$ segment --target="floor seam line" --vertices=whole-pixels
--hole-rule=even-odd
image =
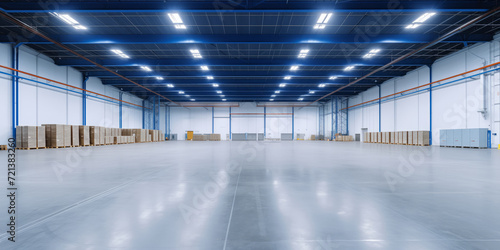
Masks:
[[[234,209],[235,202],[237,193],[239,182],[242,170],[242,168],[241,168],[239,173],[234,194],[233,196],[233,200],[231,209],[229,219],[227,228],[224,243],[223,250],[227,249],[226,248],[228,236],[232,219],[232,217]]]

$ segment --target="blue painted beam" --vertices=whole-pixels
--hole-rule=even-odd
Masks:
[[[429,129],[429,145],[432,145],[432,141],[433,137],[432,136],[433,132],[432,119],[433,114],[432,109],[432,97],[433,92],[432,91],[433,87],[432,83],[429,87],[429,114],[430,118]],[[429,81],[430,83],[433,82],[433,72],[432,65],[429,65]]]
[[[239,79],[225,78],[217,78],[213,80],[199,79],[172,79],[164,77],[168,79],[159,81],[154,78],[146,78],[138,82],[149,86],[165,87],[167,83],[172,83],[175,87],[182,86],[190,87],[203,86],[210,86],[214,83],[222,84],[226,86],[256,86],[260,87],[265,86],[278,86],[279,83],[286,83],[289,87],[300,86],[306,86],[310,87],[319,85],[320,83],[324,83],[330,86],[335,86],[337,85],[342,86],[350,82],[348,78],[340,78],[333,80],[328,80],[327,76],[322,79],[317,79],[297,78],[289,80],[283,80],[283,77],[275,78],[277,77],[271,78],[272,77],[262,79],[246,78]],[[102,81],[104,85],[123,86],[125,87],[130,86],[136,86],[132,83],[119,78],[104,78]],[[365,85],[370,86],[378,84],[372,79],[357,82],[356,86],[360,86]]]
[[[340,78],[351,77],[361,77],[371,72],[372,71],[360,70],[355,70],[348,72],[342,70],[334,71],[321,71],[309,70],[306,68],[293,72],[288,69],[284,70],[256,71],[247,71],[243,70],[233,71],[212,69],[207,72],[201,72],[200,70],[184,71],[157,71],[150,73],[139,70],[135,71],[119,71],[117,72],[128,78],[141,77],[147,78],[154,77],[161,75],[168,81],[171,79],[180,78],[197,78],[206,79],[207,74],[216,77],[228,77],[232,79],[249,78],[261,78],[278,77],[282,79],[285,76],[290,76],[293,78],[302,78],[306,77],[311,78],[323,78],[327,79],[331,76],[336,76]],[[407,71],[389,70],[384,70],[373,75],[370,77],[385,77],[389,78],[406,75]],[[81,70],[90,76],[104,78],[120,78],[117,76],[105,71],[91,71]]]
[[[82,91],[82,125],[86,126],[86,117],[87,99],[87,93],[86,91]],[[83,90],[87,90],[87,82],[89,79],[89,77],[88,76],[84,76],[84,79],[82,83],[82,88]],[[120,101],[120,108],[122,104]]]
[[[493,7],[494,7],[495,1],[391,1],[339,1],[335,2],[287,1],[279,1],[269,2],[263,1],[246,3],[242,1],[178,1],[165,2],[161,1],[132,1],[126,2],[84,1],[66,1],[62,4],[49,4],[49,2],[42,4],[34,4],[30,2],[15,2],[1,3],[0,5],[7,13],[44,13],[51,12],[55,9],[60,12],[85,13],[97,13],[101,12],[108,13],[147,12],[162,12],[173,11],[181,13],[193,13],[206,12],[210,13],[231,12],[243,13],[266,12],[288,12],[292,13],[309,12],[320,12],[331,11],[340,13],[359,12],[389,12],[394,13],[417,12],[423,12],[431,10],[442,12],[484,12]]]
[[[87,44],[113,45],[124,44],[227,44],[344,44],[348,50],[350,44],[417,44],[428,43],[440,37],[436,34],[380,34],[361,41],[358,34],[311,34],[289,35],[261,35],[257,34],[245,35],[214,35],[206,34],[202,35],[184,34],[150,34],[134,35],[122,34],[114,35],[110,34],[106,35],[97,35],[93,34],[85,35],[78,34],[52,35],[51,38],[63,44],[74,44],[78,45]],[[487,42],[493,40],[493,34],[481,34],[466,36],[461,34],[452,36],[441,43]],[[53,44],[40,37],[33,37],[25,44]],[[6,36],[0,39],[0,43],[12,43]]]
[[[248,60],[242,59],[206,59],[202,60],[184,59],[165,59],[159,60],[137,59],[130,60],[116,59],[97,60],[96,62],[105,67],[138,67],[146,65],[152,67],[168,66],[169,67],[195,67],[197,71],[201,65],[209,65],[210,67],[227,66],[235,66],[239,67],[248,66],[266,66],[271,67],[297,65],[303,67],[308,66],[312,67],[321,66],[339,66],[343,67],[351,65],[361,67],[382,66],[392,62],[390,58],[355,59],[354,59],[343,57],[345,58],[319,59],[300,59],[296,58],[290,59],[252,59]],[[85,60],[77,58],[75,59],[63,59],[55,60],[55,63],[60,66],[83,67],[98,67]],[[393,65],[396,66],[413,66],[417,67],[433,63],[433,60],[427,59],[410,58]]]
[[[119,106],[119,128],[122,128],[122,122],[123,118],[122,120],[123,113],[122,108],[123,104],[122,99],[123,101],[123,92],[119,92],[119,101],[120,99]]]
[[[295,137],[294,136],[294,127],[295,129],[294,124],[294,116],[295,112],[294,111],[294,107],[292,107],[292,141],[293,141]]]
[[[214,134],[214,117],[215,119],[214,114],[214,107],[212,107],[212,134]]]
[[[264,140],[266,137],[266,123],[267,111],[266,106],[264,106]]]

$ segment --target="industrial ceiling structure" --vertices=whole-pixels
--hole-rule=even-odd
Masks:
[[[194,0],[174,1],[76,1],[45,4],[38,1],[0,2],[1,10],[86,57],[176,102],[313,102],[406,54],[496,7],[497,1],[274,1],[257,0],[213,1]],[[490,41],[500,28],[500,20],[497,13],[464,30],[352,85],[333,94],[339,96],[355,95],[388,79],[404,75],[419,67],[432,64],[435,60],[475,43]],[[86,75],[99,77],[105,85],[111,85],[145,99],[155,94],[109,72],[38,36],[29,36],[17,25],[2,19],[0,31],[3,35],[15,34],[15,40],[4,38],[3,43],[22,43],[52,58],[57,65],[74,67]]]

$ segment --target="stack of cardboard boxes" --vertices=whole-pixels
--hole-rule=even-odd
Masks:
[[[405,145],[430,146],[430,131],[399,131],[397,132],[369,132],[365,133],[364,140],[365,143],[375,143],[392,144]]]

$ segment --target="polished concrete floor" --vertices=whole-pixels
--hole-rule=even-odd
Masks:
[[[500,150],[485,150],[369,144],[354,142],[187,142],[180,141],[148,144],[133,144],[116,146],[18,151],[18,168],[17,235],[15,244],[6,240],[7,195],[0,196],[0,249],[100,250],[105,249],[276,249],[291,250],[346,249],[445,250],[500,249]],[[0,173],[2,188],[6,188],[6,166]],[[5,151],[0,151],[0,158],[6,160]]]

